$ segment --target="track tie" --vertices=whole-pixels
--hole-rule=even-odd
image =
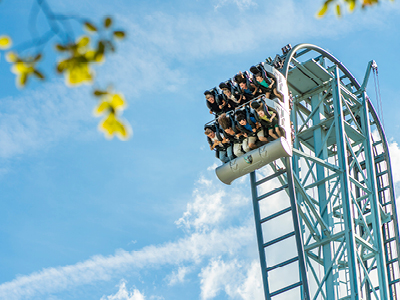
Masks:
[[[273,174],[264,178],[260,180],[255,182],[256,187],[257,186],[272,179],[277,177],[285,173],[286,173],[286,169],[282,169],[280,170],[279,170]]]
[[[294,262],[298,261],[299,258],[298,257],[294,257],[294,258],[288,260],[271,267],[267,267],[267,272],[271,271],[277,268],[283,267]]]
[[[284,240],[295,235],[295,234],[294,230],[293,232],[287,234],[270,241],[263,244],[264,248],[268,247],[274,244]]]
[[[273,190],[273,191],[267,193],[259,197],[258,198],[257,200],[259,201],[281,191],[285,189],[286,188],[288,188],[288,184],[286,184],[282,186]]]
[[[302,281],[298,282],[294,284],[288,286],[276,291],[271,293],[270,296],[273,297],[277,295],[290,290],[294,288],[298,287],[302,285]]]
[[[289,207],[287,208],[282,210],[276,213],[271,215],[264,218],[260,221],[261,224],[277,217],[281,215],[291,211],[291,207]]]

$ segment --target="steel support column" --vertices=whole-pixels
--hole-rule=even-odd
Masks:
[[[352,215],[351,206],[352,202],[350,192],[351,188],[350,185],[348,163],[345,136],[344,119],[340,83],[339,68],[336,67],[332,90],[333,92],[333,100],[335,124],[337,152],[339,166],[342,172],[339,176],[340,180],[340,190],[342,199],[343,215],[345,230],[344,234],[346,242],[346,251],[351,291],[350,299],[355,300],[360,300],[360,287],[357,277],[357,260],[355,242],[355,235],[354,237],[355,230]]]

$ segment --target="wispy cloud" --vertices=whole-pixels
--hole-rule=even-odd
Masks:
[[[389,142],[389,151],[391,160],[393,176],[393,180],[395,184],[400,184],[400,167],[399,169],[400,163],[400,149],[398,143],[395,141],[391,141],[393,142]]]
[[[180,266],[177,271],[174,271],[164,279],[168,280],[167,281],[169,286],[171,286],[175,285],[179,283],[183,283],[185,279],[186,275],[192,271],[192,267]]]
[[[215,6],[214,7],[216,10],[226,5],[232,4],[237,6],[240,10],[244,10],[250,7],[251,6],[255,6],[256,4],[257,3],[252,0],[219,0]]]
[[[93,103],[88,95],[87,91],[83,89],[70,89],[59,83],[52,82],[34,91],[24,91],[18,96],[3,98],[0,104],[0,145],[0,158],[7,158],[24,153],[24,152],[40,148],[63,137],[75,135],[82,136],[79,132],[85,124],[91,123],[95,124],[91,112],[93,108]],[[92,132],[97,133],[94,129]]]
[[[247,53],[261,47],[267,52],[272,51],[277,51],[277,44],[282,46],[292,40],[301,41],[307,41],[311,38],[322,37],[338,38],[343,37],[344,32],[351,34],[358,31],[364,26],[387,27],[385,21],[389,15],[393,14],[393,10],[382,10],[371,19],[371,12],[357,12],[350,17],[338,21],[336,17],[330,15],[322,20],[317,20],[314,16],[320,5],[313,0],[301,1],[285,0],[276,2],[270,1],[236,0],[231,1],[221,0],[215,5],[219,7],[231,4],[250,9],[229,10],[219,9],[217,11],[210,9],[203,14],[187,11],[183,13],[174,14],[167,12],[155,11],[141,16],[140,22],[134,22],[130,19],[123,19],[124,23],[131,34],[130,38],[138,46],[151,53],[161,55],[165,58],[182,61],[198,60],[218,55]]]

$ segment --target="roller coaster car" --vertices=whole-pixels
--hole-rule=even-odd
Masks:
[[[289,97],[288,89],[285,77],[273,67],[266,64],[260,64],[256,67],[261,69],[270,77],[274,78],[278,93],[282,95],[282,100],[278,98],[269,99],[262,96],[254,100],[253,100],[268,106],[268,110],[275,112],[278,116],[279,124],[283,136],[244,154],[216,168],[216,175],[222,182],[229,185],[236,179],[268,164],[282,157],[292,157],[292,144],[290,118]]]

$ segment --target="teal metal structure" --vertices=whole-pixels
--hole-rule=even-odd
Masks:
[[[292,96],[291,120],[294,128],[293,157],[278,160],[266,167],[250,174],[258,243],[262,272],[265,299],[314,299],[341,300],[400,299],[399,231],[391,166],[388,145],[381,123],[365,90],[371,69],[377,65],[370,61],[362,86],[358,82],[341,62],[322,48],[309,44],[300,44],[275,59],[266,61],[280,70],[285,77]],[[272,255],[267,251],[274,246],[281,255]]]

